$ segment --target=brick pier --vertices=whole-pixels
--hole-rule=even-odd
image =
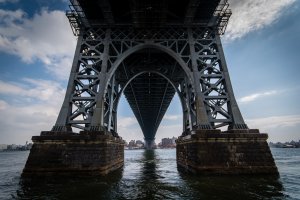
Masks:
[[[201,174],[279,174],[269,147],[267,143],[268,134],[259,133],[259,131],[255,129],[253,130],[234,130],[227,132],[222,132],[219,130],[205,130],[193,131],[191,135],[179,137],[177,141],[177,162],[178,168],[183,170]]]
[[[124,163],[124,142],[121,138],[115,137],[110,134],[103,132],[81,132],[80,134],[55,132],[42,132],[40,136],[33,136],[32,140],[34,144],[31,150],[23,172],[23,176],[30,175],[61,174],[73,174],[81,175],[88,174],[103,175],[122,167]]]

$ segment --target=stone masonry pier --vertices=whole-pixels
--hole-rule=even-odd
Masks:
[[[222,132],[219,130],[207,130],[193,131],[191,135],[181,136],[177,141],[177,162],[178,168],[183,170],[201,174],[279,174],[267,142],[268,135],[261,133],[255,129],[249,130],[233,130],[226,132]]]
[[[34,175],[61,174],[69,175],[73,173],[77,175],[103,175],[122,167],[124,163],[124,142],[121,138],[115,137],[107,133],[98,131],[96,132],[86,132],[82,131],[79,135],[71,132],[57,132],[49,131],[47,132],[42,132],[40,136],[33,136],[32,140],[34,144],[30,152],[27,162],[23,171],[23,176],[29,175],[30,176]]]

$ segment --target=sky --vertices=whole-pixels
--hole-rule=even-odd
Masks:
[[[300,0],[228,0],[233,13],[230,19],[226,32],[222,37],[223,46],[235,95],[244,118],[250,128],[258,128],[262,132],[269,134],[269,141],[276,142],[283,141],[300,140],[300,65],[298,61],[300,54]],[[73,34],[65,14],[68,4],[68,0],[0,0],[0,144],[23,144],[31,139],[32,135],[39,135],[41,131],[50,130],[55,122],[65,94],[67,82],[76,44],[76,38]],[[177,94],[173,100],[157,132],[156,143],[160,142],[161,138],[179,136],[182,132],[182,111]],[[128,104],[123,95],[118,108],[118,132],[125,140],[138,139],[143,140],[143,134]]]

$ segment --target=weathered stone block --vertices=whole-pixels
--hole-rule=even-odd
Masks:
[[[221,133],[218,129],[214,134],[213,130],[207,131],[193,131],[192,135],[188,135],[183,137],[179,137],[177,141],[177,163],[179,168],[189,171],[197,173],[229,174],[278,174],[278,171],[266,140],[268,138],[267,134],[259,133],[258,129],[252,129],[250,130],[241,130],[240,132],[237,130]]]
[[[52,173],[69,174],[76,173],[77,175],[82,174],[97,174],[104,175],[123,166],[124,162],[124,141],[120,138],[116,138],[110,135],[106,135],[102,133],[92,133],[89,135],[86,131],[84,134],[62,133],[42,132],[41,136],[33,136],[32,140],[34,144],[31,150],[23,172],[23,176],[30,175],[40,175]]]

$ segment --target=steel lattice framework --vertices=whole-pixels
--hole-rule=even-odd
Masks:
[[[194,129],[213,129],[226,126],[230,129],[247,129],[234,96],[220,39],[220,35],[224,33],[227,22],[231,13],[228,9],[227,1],[213,0],[215,1],[195,0],[186,1],[184,9],[182,4],[174,5],[168,0],[148,0],[143,3],[133,0],[125,1],[119,5],[115,0],[81,1],[71,0],[71,11],[67,12],[74,34],[78,36],[78,41],[66,94],[65,99],[56,123],[52,131],[72,131],[71,126],[88,131],[95,131],[106,130],[115,135],[117,131],[117,108],[120,97],[124,93],[143,131],[146,141],[154,140],[157,129],[175,93],[179,96],[183,112],[183,128],[184,133]],[[122,6],[129,6],[127,12],[123,11]],[[97,5],[102,12],[97,11]]]

